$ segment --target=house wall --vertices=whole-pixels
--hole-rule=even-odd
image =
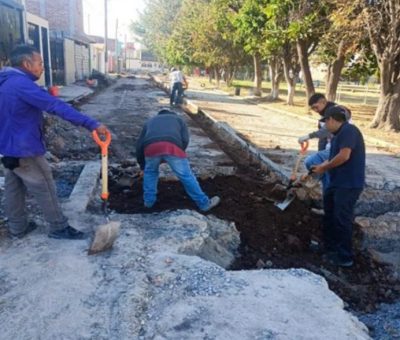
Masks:
[[[76,71],[75,66],[75,44],[73,40],[68,39],[64,39],[64,58],[65,80],[65,84],[67,85],[71,84],[75,82]]]

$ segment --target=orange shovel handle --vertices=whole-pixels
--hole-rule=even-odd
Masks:
[[[107,130],[105,135],[106,137],[104,141],[100,139],[100,138],[96,130],[95,129],[92,133],[93,138],[96,143],[97,144],[98,144],[101,149],[101,152],[102,156],[107,155],[108,155],[108,148],[111,142],[111,133]]]
[[[304,155],[307,151],[309,146],[309,142],[307,141],[305,141],[301,143],[301,148],[300,153]]]
[[[95,129],[92,133],[93,138],[97,144],[98,144],[101,149],[102,161],[102,165],[101,169],[102,173],[102,189],[101,198],[104,202],[108,200],[109,196],[108,187],[108,148],[110,144],[111,140],[111,133],[107,130],[105,136],[106,137],[104,141],[100,139],[99,135]]]

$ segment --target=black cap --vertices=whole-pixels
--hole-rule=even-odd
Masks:
[[[346,113],[344,108],[340,106],[336,105],[335,106],[329,107],[324,113],[324,115],[321,121],[325,121],[329,118],[332,117],[336,120],[341,121],[346,121]]]

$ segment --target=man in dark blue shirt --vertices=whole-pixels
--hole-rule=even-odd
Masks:
[[[327,129],[334,135],[332,140],[329,160],[320,165],[313,168],[313,172],[320,174],[328,171],[330,179],[329,185],[323,196],[324,210],[325,213],[323,234],[327,260],[332,264],[345,267],[349,267],[353,265],[352,234],[353,216],[355,204],[363,189],[365,181],[365,147],[363,137],[358,128],[346,122],[346,116],[343,108],[339,106],[335,106],[328,109],[324,116]]]

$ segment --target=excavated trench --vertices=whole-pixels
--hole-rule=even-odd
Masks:
[[[221,219],[235,222],[241,236],[240,255],[230,268],[233,270],[271,268],[304,268],[326,277],[330,287],[334,291],[354,310],[367,312],[375,309],[379,303],[395,301],[400,295],[400,283],[392,274],[390,268],[376,262],[362,250],[362,234],[356,224],[355,229],[355,266],[350,269],[340,269],[323,262],[320,255],[312,252],[309,247],[311,240],[319,242],[321,238],[321,222],[319,217],[312,214],[309,207],[303,201],[295,200],[288,209],[283,212],[277,209],[269,198],[279,199],[271,193],[272,186],[254,172],[247,172],[234,176],[222,176],[199,181],[206,194],[219,195],[222,199],[221,204],[209,213]],[[159,181],[158,203],[151,209],[144,208],[142,198],[142,180],[137,180],[129,186],[121,186],[118,179],[125,174],[119,168],[117,176],[110,172],[110,209],[121,214],[155,213],[160,211],[197,208],[186,194],[181,184],[176,181]]]
[[[191,117],[222,150],[234,160],[238,168],[235,176],[221,176],[200,180],[201,186],[208,195],[219,195],[222,200],[221,204],[209,213],[219,218],[234,222],[241,235],[240,254],[230,269],[235,270],[269,268],[305,268],[326,278],[331,289],[341,297],[350,309],[360,312],[369,312],[375,310],[381,302],[392,302],[400,298],[400,282],[391,268],[375,261],[363,247],[363,235],[359,226],[355,225],[355,265],[350,269],[343,269],[332,266],[322,260],[320,255],[309,250],[311,241],[321,242],[321,217],[312,214],[309,203],[296,199],[287,210],[283,212],[277,209],[270,200],[283,198],[271,192],[276,176],[258,163],[254,162],[254,158],[244,151],[242,146],[226,141],[226,136],[222,135],[211,126],[210,121],[200,114],[192,114],[188,112]],[[181,184],[176,181],[160,180],[158,187],[159,191],[157,204],[151,209],[144,208],[142,198],[142,179],[121,182],[121,178],[132,178],[132,171],[125,170],[127,164],[117,168],[110,169],[110,209],[121,214],[155,213],[160,211],[197,208],[186,194]]]

